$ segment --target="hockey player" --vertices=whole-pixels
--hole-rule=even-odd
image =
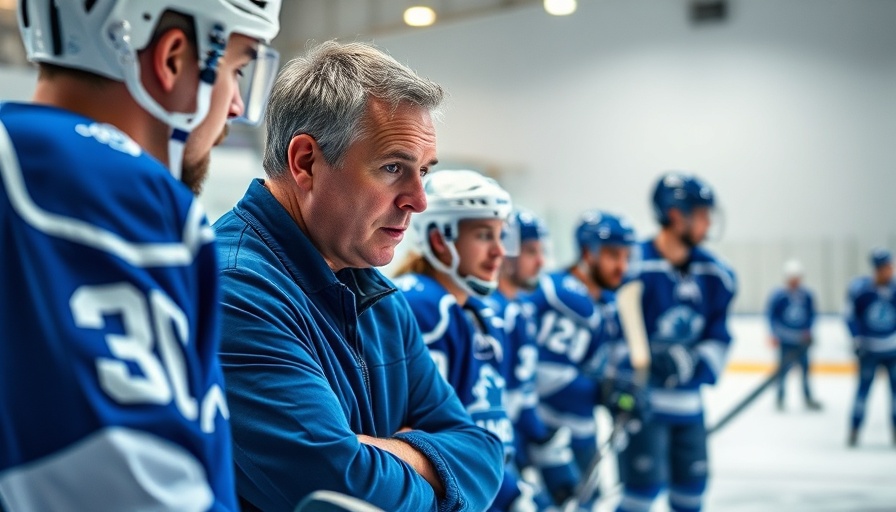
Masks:
[[[514,448],[513,428],[505,410],[504,397],[506,382],[501,370],[506,358],[502,320],[481,300],[497,289],[499,269],[506,252],[501,239],[504,225],[512,209],[510,196],[497,182],[474,171],[462,170],[444,170],[429,175],[424,183],[427,200],[427,210],[412,216],[412,224],[422,255],[412,255],[399,270],[395,283],[404,293],[416,317],[431,355],[443,376],[454,389],[475,423],[496,435],[504,444],[507,463],[512,459]],[[518,511],[537,510],[532,488],[519,481],[513,470],[506,472],[501,488],[490,509],[494,511]]]
[[[851,427],[848,439],[848,446],[856,446],[858,439],[858,433],[864,419],[867,397],[878,366],[883,366],[888,373],[893,407],[891,411],[893,430],[893,441],[896,445],[896,281],[893,277],[893,265],[891,252],[882,248],[876,248],[871,252],[870,261],[875,273],[869,277],[858,277],[849,286],[847,302],[847,323],[852,339],[859,366],[859,383],[851,418]]]
[[[177,179],[183,136],[210,112],[219,120],[242,113],[243,105],[225,90],[211,105],[213,83],[233,90],[235,77],[278,32],[279,1],[195,0],[191,2],[100,0],[19,2],[18,19],[28,57],[41,67],[32,103],[0,104],[0,236],[3,262],[0,311],[0,507],[7,510],[236,510],[227,410],[218,358],[217,270],[211,230],[192,192]],[[178,140],[170,143],[171,127],[181,130]],[[198,144],[197,155],[211,149]]]
[[[506,382],[505,403],[508,415],[514,425],[516,453],[516,463],[518,470],[531,465],[538,470],[552,501],[560,506],[573,494],[580,472],[575,464],[570,446],[571,434],[567,427],[553,428],[545,424],[538,411],[538,398],[535,382],[538,359],[538,347],[535,339],[536,329],[533,304],[524,297],[535,289],[545,261],[547,229],[539,218],[527,211],[515,210],[511,215],[506,231],[509,244],[517,249],[508,253],[501,266],[497,290],[485,299],[503,322],[505,341],[502,375]]]
[[[809,384],[809,365],[808,350],[813,341],[811,331],[815,316],[814,300],[811,291],[802,284],[803,268],[798,260],[789,260],[784,266],[785,287],[776,288],[769,299],[767,313],[772,335],[772,343],[779,348],[779,367],[788,364],[797,364],[801,367],[803,392],[806,407],[811,410],[821,410],[821,405],[813,399]],[[783,410],[787,371],[780,374],[778,382],[777,409]]]
[[[710,215],[715,203],[713,191],[707,183],[692,175],[672,172],[659,177],[653,196],[653,208],[661,229],[657,236],[636,246],[627,282],[617,294],[619,312],[626,338],[636,345],[646,339],[650,349],[650,397],[654,418],[634,435],[620,457],[620,471],[625,488],[619,511],[646,511],[668,482],[670,509],[677,511],[699,511],[708,476],[707,467],[706,433],[700,389],[703,384],[715,384],[724,366],[731,337],[726,326],[727,310],[735,292],[735,276],[727,266],[700,246],[711,225]]]
[[[597,435],[594,409],[597,404],[605,405],[614,417],[622,413],[644,415],[647,407],[642,393],[629,379],[617,378],[622,375],[616,371],[622,364],[620,346],[623,342],[615,307],[613,291],[621,284],[626,270],[631,246],[634,242],[634,230],[623,217],[597,210],[589,210],[582,214],[574,231],[579,253],[579,260],[572,267],[540,277],[538,289],[529,297],[535,307],[538,325],[539,360],[537,382],[542,417],[554,428],[567,427],[572,431],[572,446],[577,464],[584,477],[597,451]]]

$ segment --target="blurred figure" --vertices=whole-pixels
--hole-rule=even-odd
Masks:
[[[711,214],[715,206],[715,195],[708,183],[692,175],[672,172],[659,177],[653,196],[653,208],[661,229],[656,238],[638,244],[634,250],[628,281],[617,293],[619,312],[626,338],[637,345],[650,344],[650,395],[654,419],[634,435],[620,458],[620,474],[626,487],[619,511],[648,511],[665,485],[669,485],[669,504],[672,511],[700,511],[708,479],[708,459],[701,386],[715,384],[724,367],[731,338],[726,324],[729,305],[736,291],[735,274],[721,260],[700,246],[713,224]]]
[[[896,282],[893,278],[892,254],[887,249],[877,248],[870,253],[870,262],[873,268],[873,276],[858,277],[850,284],[847,301],[847,324],[853,340],[853,348],[858,360],[859,370],[859,383],[851,418],[851,427],[848,439],[848,446],[857,446],[858,434],[865,416],[865,407],[869,391],[878,366],[884,367],[888,373],[891,392],[893,436],[893,441],[896,445]]]
[[[504,403],[506,381],[501,372],[506,359],[502,320],[482,301],[498,287],[498,274],[505,252],[502,237],[503,228],[512,208],[510,196],[495,180],[470,170],[443,170],[428,176],[424,182],[427,209],[412,216],[411,224],[416,234],[421,254],[412,254],[397,272],[396,285],[404,294],[417,320],[432,358],[444,378],[453,388],[476,425],[496,435],[504,443],[505,463],[513,459],[514,434]],[[497,495],[488,510],[498,512],[523,512],[541,510],[534,500],[534,490],[519,479],[511,467],[507,468]]]
[[[545,424],[538,410],[539,399],[536,388],[536,371],[539,358],[533,305],[526,297],[537,285],[545,259],[548,232],[542,221],[531,212],[517,210],[512,213],[506,229],[508,252],[501,267],[497,290],[486,299],[502,322],[505,334],[505,357],[501,372],[506,382],[505,404],[508,416],[514,424],[517,470],[532,466],[537,470],[550,501],[557,505],[563,504],[573,493],[579,477],[579,471],[573,460],[573,454],[570,447],[571,435],[568,427],[553,428]]]
[[[594,413],[596,405],[605,405],[614,418],[631,414],[636,417],[646,414],[647,402],[645,394],[615,371],[623,363],[624,343],[616,311],[614,291],[622,282],[627,269],[631,247],[635,240],[634,230],[624,217],[598,210],[588,210],[581,215],[575,229],[575,238],[579,252],[578,260],[568,268],[547,274],[540,279],[538,288],[531,296],[538,324],[539,361],[537,375],[537,386],[540,402],[539,411],[547,424],[554,428],[568,427],[572,432],[572,445],[577,465],[584,479],[597,450],[597,431]]]
[[[811,329],[815,318],[815,310],[813,296],[810,290],[802,285],[803,271],[801,263],[797,260],[788,260],[784,267],[785,286],[774,289],[768,303],[767,314],[771,331],[771,341],[779,350],[779,367],[798,365],[801,367],[803,392],[806,407],[811,410],[821,410],[821,405],[813,399],[809,384],[809,364],[808,351],[813,341]],[[783,410],[787,374],[789,374],[789,367],[779,375],[777,401],[777,409]]]

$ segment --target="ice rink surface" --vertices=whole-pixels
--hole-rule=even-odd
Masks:
[[[842,320],[834,316],[822,316],[816,324],[814,346],[809,356],[816,369],[810,376],[814,398],[823,404],[822,411],[809,411],[804,406],[798,371],[792,371],[788,379],[785,411],[778,411],[775,402],[775,386],[771,387],[736,418],[709,438],[710,482],[703,509],[710,512],[863,512],[896,511],[896,452],[890,420],[891,400],[885,373],[878,373],[871,390],[864,425],[856,448],[847,448],[848,423],[856,386],[853,357]],[[729,367],[716,387],[705,387],[704,396],[709,427],[763,381],[778,356],[769,343],[764,318],[757,316],[738,315],[728,320],[734,339],[729,359]],[[616,463],[611,457],[601,468],[601,484],[606,496],[595,510],[612,511],[618,498]],[[609,421],[601,415],[599,421],[601,434],[605,437],[609,430]],[[664,500],[660,500],[653,509],[658,512],[669,510]]]

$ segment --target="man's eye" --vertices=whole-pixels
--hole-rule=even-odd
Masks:
[[[387,164],[383,166],[383,168],[386,172],[394,174],[400,172],[401,169],[399,164]]]

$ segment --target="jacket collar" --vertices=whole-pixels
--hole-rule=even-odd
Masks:
[[[235,207],[235,213],[246,221],[287,269],[296,283],[309,294],[316,294],[332,286],[343,285],[356,296],[356,311],[358,315],[386,296],[397,291],[394,287],[380,272],[372,268],[345,268],[334,274],[318,250],[285,209],[264,185],[263,179],[255,179],[250,185],[248,191]]]

